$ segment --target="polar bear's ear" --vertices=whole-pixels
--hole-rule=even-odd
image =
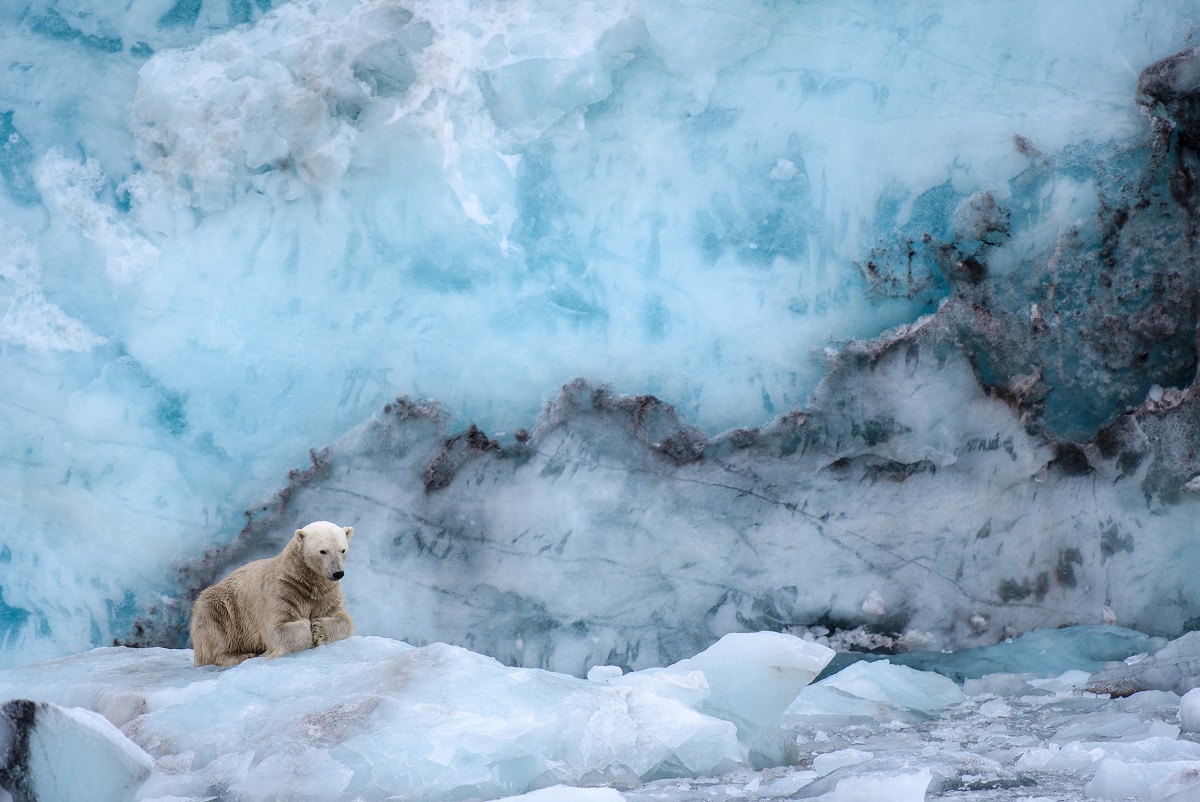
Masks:
[[[342,527],[347,539],[347,540],[352,539],[354,532],[354,528],[351,526]]]
[[[294,534],[297,540],[303,541],[306,534],[303,529],[297,529]]]

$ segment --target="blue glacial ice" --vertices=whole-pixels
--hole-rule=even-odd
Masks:
[[[498,798],[540,802],[691,802],[696,799],[1193,799],[1200,793],[1196,695],[1200,496],[1200,395],[1197,391],[1200,205],[1200,12],[1193,0],[1084,0],[771,2],[475,0],[12,0],[0,13],[0,499],[0,798],[100,795],[144,800]],[[224,671],[190,666],[186,617],[196,592],[247,560],[275,553],[292,530],[314,519],[357,528],[344,589],[360,638]]]
[[[309,520],[334,519],[363,533],[346,591],[362,634],[463,645],[510,663],[581,674],[599,664],[639,670],[687,659],[731,631],[821,632],[896,649],[980,646],[1039,627],[1112,622],[1171,637],[1200,622],[1193,585],[1199,476],[1196,391],[1197,225],[1194,4],[1117,0],[1101,15],[1088,2],[763,4],[514,2],[159,0],[130,6],[37,0],[0,9],[6,80],[0,84],[0,428],[0,664],[17,665],[115,643],[184,647],[188,605],[198,589]]]

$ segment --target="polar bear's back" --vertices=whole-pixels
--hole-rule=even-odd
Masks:
[[[196,637],[198,629],[215,627],[228,638],[227,649],[237,653],[260,654],[266,651],[265,633],[269,588],[275,582],[277,556],[254,561],[240,567],[220,582],[207,588],[200,593],[194,606],[191,625],[193,645],[199,649],[201,640]]]

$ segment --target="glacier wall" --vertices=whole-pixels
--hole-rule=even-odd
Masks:
[[[1194,452],[1183,457],[1178,435],[1196,431],[1198,404],[1193,396],[1169,409],[1159,404],[1122,417],[1096,445],[1054,444],[1028,433],[1006,403],[981,391],[966,359],[950,347],[936,319],[871,352],[856,353],[820,387],[817,411],[783,416],[762,429],[737,429],[710,439],[652,396],[626,397],[579,381],[565,388],[534,431],[505,446],[475,428],[453,435],[438,408],[398,400],[312,458],[279,493],[251,512],[250,523],[232,544],[186,566],[184,599],[244,561],[276,554],[291,536],[293,522],[323,515],[356,522],[355,549],[344,591],[358,628],[415,643],[449,639],[508,662],[579,674],[594,665],[649,666],[667,664],[733,630],[841,631],[844,645],[931,649],[993,642],[1040,626],[1119,621],[1147,631],[1174,632],[1195,626],[1199,611],[1191,590],[1200,561],[1192,547],[1199,468]],[[177,612],[142,617],[142,642],[182,642],[187,618]],[[910,394],[897,404],[896,387]]]
[[[6,65],[0,97],[0,358],[7,381],[1,397],[0,662],[26,662],[115,641],[178,644],[190,592],[241,559],[267,553],[297,524],[324,517],[359,529],[363,574],[347,587],[361,632],[467,644],[511,661],[577,670],[595,660],[641,666],[689,655],[731,629],[866,625],[955,645],[1033,626],[1103,620],[1173,633],[1197,615],[1185,584],[1195,509],[1196,153],[1193,4],[1120,1],[1102,16],[1084,2],[755,3],[505,2],[163,0],[130,7],[42,0],[0,10]]]

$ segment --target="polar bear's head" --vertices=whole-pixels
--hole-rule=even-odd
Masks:
[[[348,552],[348,543],[354,532],[353,527],[340,527],[328,521],[317,521],[295,531],[295,538],[299,542],[305,564],[315,572],[331,580],[340,580],[344,575],[344,565]]]

